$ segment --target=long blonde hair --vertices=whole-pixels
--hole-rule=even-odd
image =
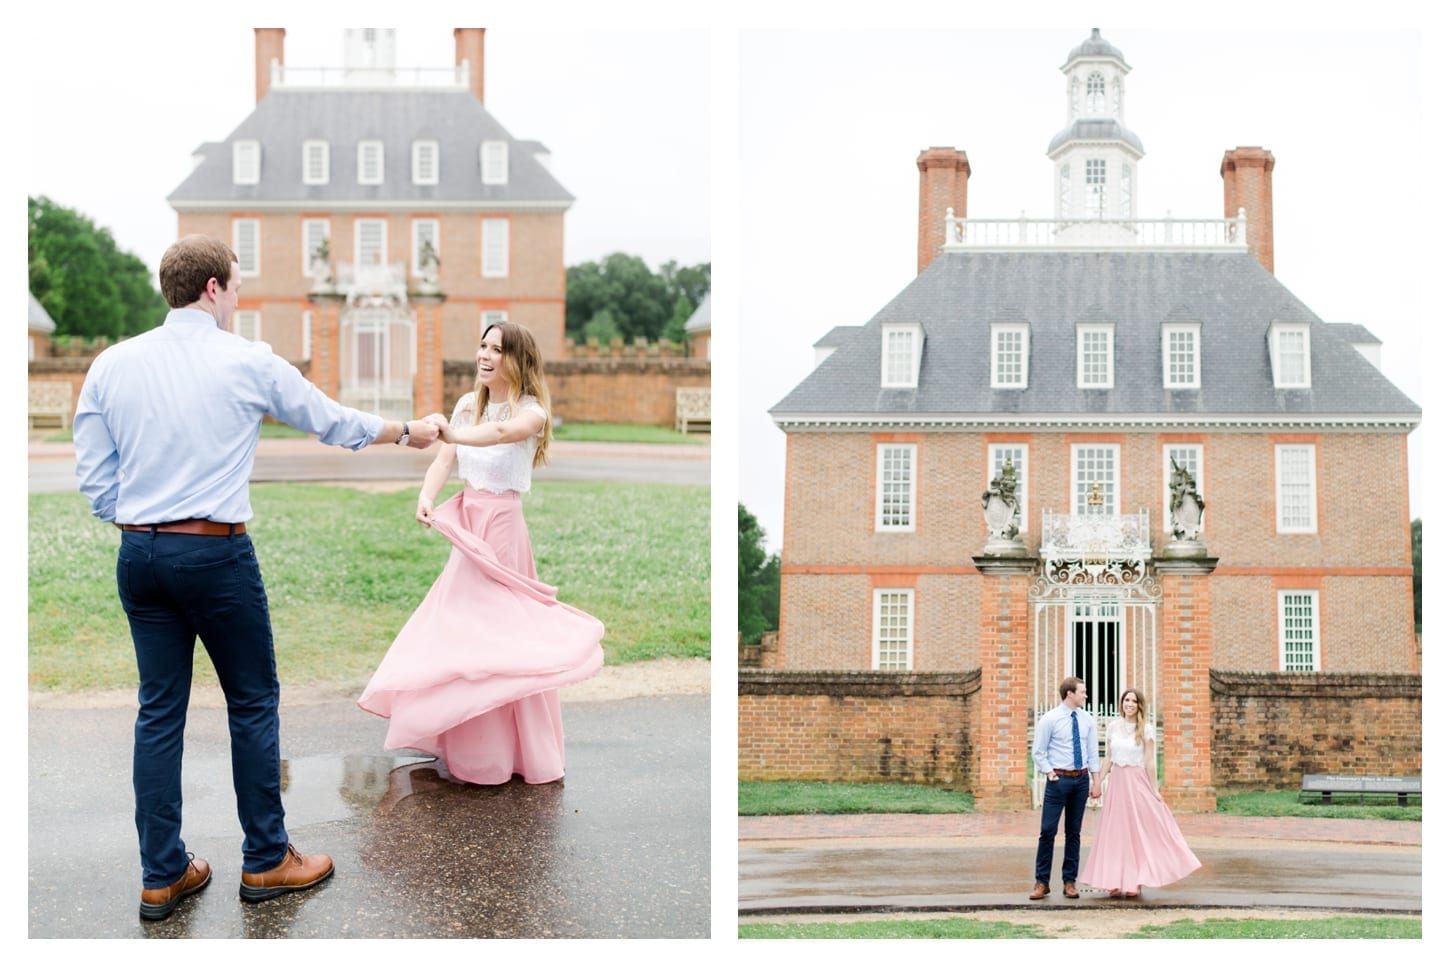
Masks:
[[[551,402],[544,374],[542,356],[530,331],[521,325],[506,320],[490,323],[479,337],[481,341],[494,327],[500,330],[504,371],[509,387],[505,407],[505,419],[512,416],[520,399],[525,396],[534,396],[545,410],[544,426],[533,459],[533,467],[541,466],[547,462],[547,450],[552,437]],[[489,402],[489,392],[481,380],[476,380],[474,391],[474,424],[482,422]]]
[[[1137,702],[1137,707],[1134,719],[1136,743],[1140,746],[1144,746],[1144,732],[1147,719],[1147,704],[1140,690],[1135,687],[1125,688],[1120,696],[1119,703],[1119,716],[1126,719],[1122,712],[1122,701],[1129,693],[1133,694]]]

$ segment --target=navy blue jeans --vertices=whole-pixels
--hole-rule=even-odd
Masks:
[[[163,887],[183,875],[189,862],[181,835],[183,735],[189,703],[195,642],[199,636],[213,664],[227,702],[234,788],[243,834],[243,872],[261,872],[276,866],[286,856],[287,838],[282,807],[278,729],[279,690],[266,594],[251,539],[245,534],[227,537],[123,531],[116,572],[119,597],[129,622],[137,660],[139,683],[133,766],[136,820],[144,888]]]
[[[1080,855],[1080,833],[1091,784],[1090,774],[1085,772],[1077,777],[1062,777],[1045,783],[1040,835],[1036,856],[1035,873],[1036,882],[1049,884],[1055,843],[1060,820],[1065,818],[1065,839],[1062,869],[1063,882],[1076,882]]]

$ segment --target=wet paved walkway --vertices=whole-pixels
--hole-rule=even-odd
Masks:
[[[1204,867],[1181,882],[1160,888],[1145,888],[1139,899],[1109,899],[1105,892],[1082,888],[1082,900],[1069,900],[1060,894],[1061,834],[1056,845],[1052,894],[1044,901],[1029,902],[1039,818],[1035,811],[996,814],[739,817],[738,910],[740,915],[978,910],[1036,908],[1089,911],[1131,904],[1149,908],[1240,908],[1263,907],[1387,913],[1421,913],[1421,823],[1302,818],[1242,818],[1216,814],[1182,814],[1175,818]],[[1090,810],[1083,828],[1083,861],[1091,850],[1099,813]]]
[[[452,782],[432,760],[391,754],[381,748],[387,722],[359,710],[350,698],[297,704],[283,690],[281,733],[288,832],[302,851],[332,854],[338,872],[318,888],[253,905],[238,900],[241,835],[232,794],[225,710],[217,702],[193,703],[186,734],[183,832],[188,849],[212,863],[213,882],[164,921],[146,924],[137,917],[140,886],[130,774],[133,707],[53,708],[33,703],[29,711],[29,832],[28,935],[32,938],[487,938],[491,937],[704,938],[710,929],[709,695],[661,695],[594,701],[563,701],[569,773],[561,783],[480,787]]]

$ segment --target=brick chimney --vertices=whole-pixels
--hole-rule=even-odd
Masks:
[[[923,271],[934,259],[941,249],[945,238],[945,220],[948,207],[952,209],[955,217],[965,217],[967,204],[967,182],[971,173],[966,153],[950,147],[933,147],[920,152],[916,162],[920,173],[919,187],[918,246],[918,272]]]
[[[466,59],[468,66],[468,77],[470,88],[481,104],[484,99],[484,85],[483,65],[485,28],[454,28],[455,46],[455,65],[462,65]]]
[[[1220,170],[1224,185],[1224,203],[1225,217],[1237,217],[1239,207],[1246,211],[1249,250],[1271,274],[1274,270],[1272,195],[1272,172],[1275,160],[1271,152],[1256,146],[1241,146],[1224,154]]]
[[[279,64],[284,64],[284,28],[254,28],[255,36],[255,55],[256,59],[255,72],[257,102],[261,101],[270,89],[272,77],[272,64],[274,60]]]

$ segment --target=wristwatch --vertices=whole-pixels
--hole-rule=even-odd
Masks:
[[[405,421],[403,431],[400,437],[395,441],[397,445],[407,446],[410,436],[408,422]]]

